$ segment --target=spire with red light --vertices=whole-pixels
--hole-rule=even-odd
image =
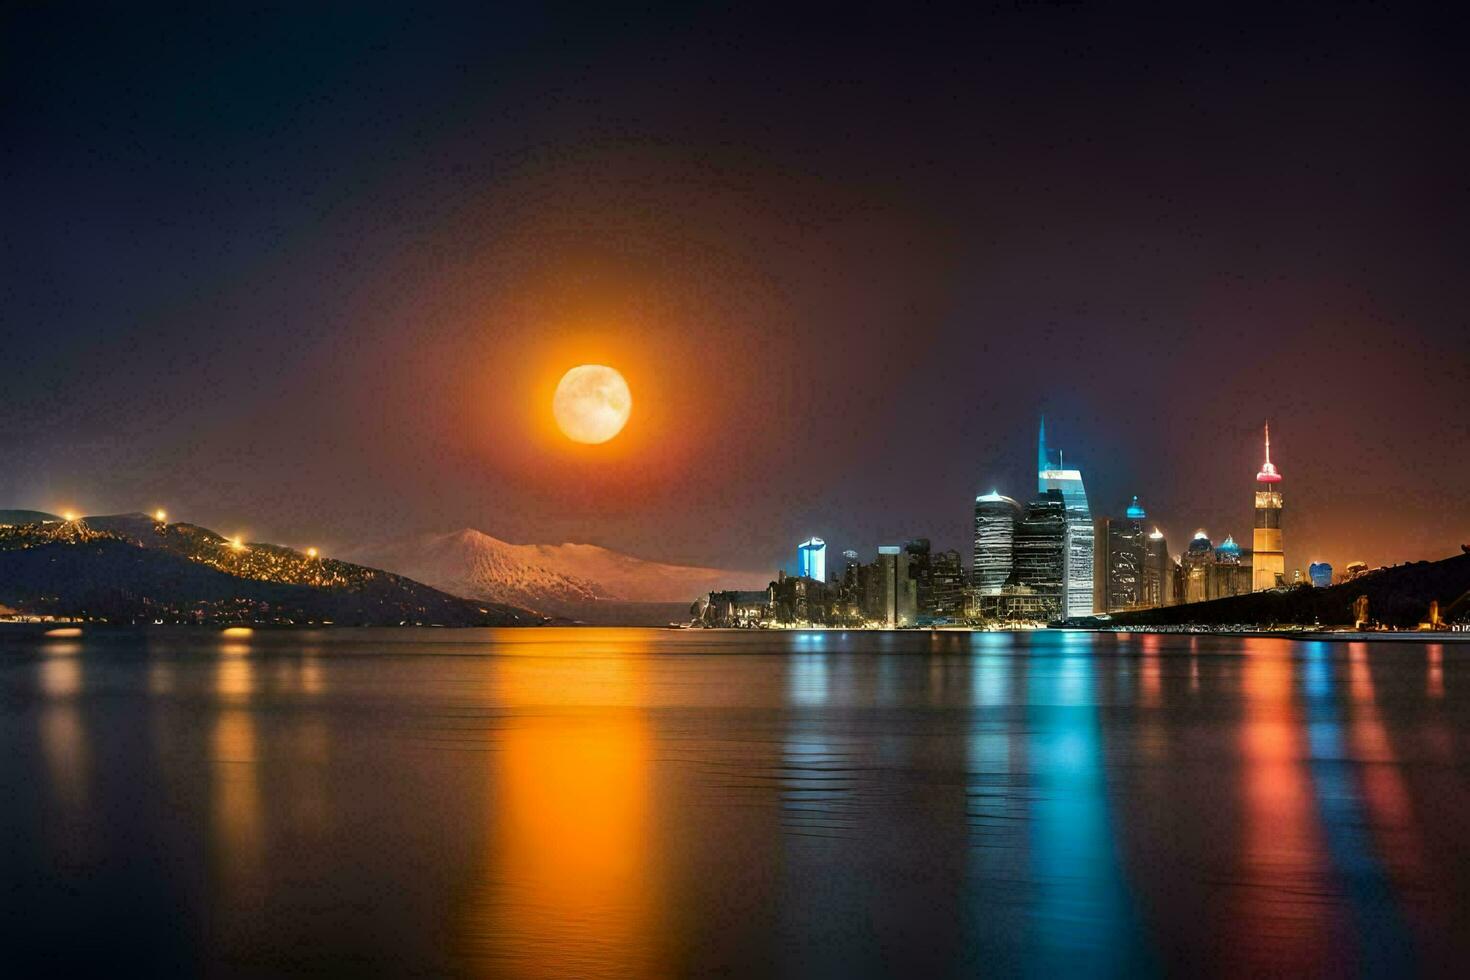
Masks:
[[[1258,482],[1265,483],[1274,483],[1281,482],[1282,477],[1270,459],[1270,448],[1269,421],[1265,425],[1265,462],[1257,477]]]

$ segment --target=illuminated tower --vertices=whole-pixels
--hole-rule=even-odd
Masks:
[[[1257,477],[1255,496],[1255,518],[1253,540],[1254,591],[1268,590],[1284,583],[1284,560],[1281,521],[1283,503],[1280,488],[1282,477],[1270,459],[1269,423],[1265,428],[1265,462]]]
[[[1043,417],[1040,427],[1038,441],[1038,492],[1044,494],[1051,489],[1060,490],[1065,501],[1067,526],[1066,564],[1063,594],[1064,598],[1062,616],[1067,617],[1091,615],[1094,610],[1094,528],[1080,469],[1064,469],[1062,453],[1058,450],[1056,461],[1052,461],[1047,444]]]
[[[817,537],[813,537],[798,546],[798,564],[800,576],[826,583],[826,546],[823,540]]]

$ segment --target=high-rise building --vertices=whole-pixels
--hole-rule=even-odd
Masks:
[[[863,598],[863,584],[865,580],[865,571],[858,554],[855,550],[847,550],[842,553],[843,561],[843,568],[839,591],[840,618],[845,622],[859,623],[864,619]]]
[[[1095,521],[1094,540],[1094,607],[1098,612],[1111,613],[1145,606],[1145,557],[1146,545],[1142,522],[1147,516],[1135,495],[1123,520],[1105,517]]]
[[[1248,556],[1228,534],[1224,541],[1214,549],[1214,561],[1208,572],[1206,587],[1206,597],[1211,599],[1247,593],[1251,591],[1251,566]]]
[[[992,492],[975,498],[975,534],[972,573],[972,584],[977,593],[983,595],[994,595],[999,593],[1013,570],[1013,553],[1016,530],[1022,518],[1022,507],[1015,499]]]
[[[1060,489],[1050,489],[1028,503],[1015,537],[1013,574],[1007,590],[1014,584],[1036,598],[1036,618],[1047,619],[1065,615],[1065,584],[1067,569],[1068,512],[1064,495]]]
[[[1159,529],[1155,528],[1146,539],[1146,553],[1144,571],[1144,595],[1143,604],[1145,608],[1157,608],[1173,603],[1173,587],[1172,564],[1165,537]]]
[[[1281,520],[1283,503],[1280,487],[1282,476],[1270,460],[1269,423],[1265,428],[1265,462],[1257,477],[1255,496],[1255,516],[1252,563],[1254,570],[1254,591],[1276,588],[1283,583],[1285,571]]]
[[[1201,528],[1196,533],[1181,559],[1184,589],[1182,602],[1189,603],[1205,601],[1209,597],[1208,592],[1210,568],[1214,563],[1214,547],[1205,531]]]
[[[1309,565],[1308,574],[1313,587],[1322,588],[1328,587],[1332,584],[1333,572],[1332,566],[1325,562],[1315,562]]]
[[[933,554],[930,558],[931,606],[925,613],[937,619],[958,619],[965,613],[966,583],[962,559],[958,551],[951,549],[946,551]]]
[[[877,574],[878,619],[890,628],[912,626],[917,618],[917,604],[916,583],[910,574],[908,554],[900,546],[879,546],[875,570]]]
[[[1080,470],[1065,468],[1062,453],[1058,449],[1056,461],[1052,461],[1047,445],[1043,418],[1040,425],[1038,441],[1038,491],[1060,490],[1065,502],[1067,531],[1065,579],[1063,586],[1065,616],[1088,616],[1093,612],[1094,532],[1092,519]]]
[[[915,538],[905,542],[904,551],[908,558],[909,574],[915,586],[917,612],[921,615],[928,615],[932,609],[931,548],[929,538]]]
[[[808,578],[820,582],[826,583],[826,546],[823,540],[815,536],[798,546],[798,573],[800,577]]]

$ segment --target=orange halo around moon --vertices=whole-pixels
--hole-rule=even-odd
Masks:
[[[565,373],[558,384],[552,402],[553,415],[561,431],[572,441],[587,444],[601,444],[613,438],[624,428],[631,411],[632,401],[630,389],[622,374],[612,367],[595,364],[584,364],[572,368]]]

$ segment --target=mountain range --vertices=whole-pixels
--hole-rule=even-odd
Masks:
[[[771,574],[653,562],[591,544],[513,544],[469,527],[458,531],[398,538],[352,549],[347,556],[355,561],[390,569],[450,593],[472,599],[522,607],[548,615],[589,622],[651,625],[688,619],[689,606],[701,595],[715,589],[765,589]]]
[[[184,523],[169,524],[138,513],[68,520],[35,511],[0,511],[0,604],[18,613],[106,619],[115,622],[226,622],[468,625],[516,625],[540,623],[542,618],[524,609],[495,602],[467,600],[390,572],[270,544],[230,540],[206,528]]]

